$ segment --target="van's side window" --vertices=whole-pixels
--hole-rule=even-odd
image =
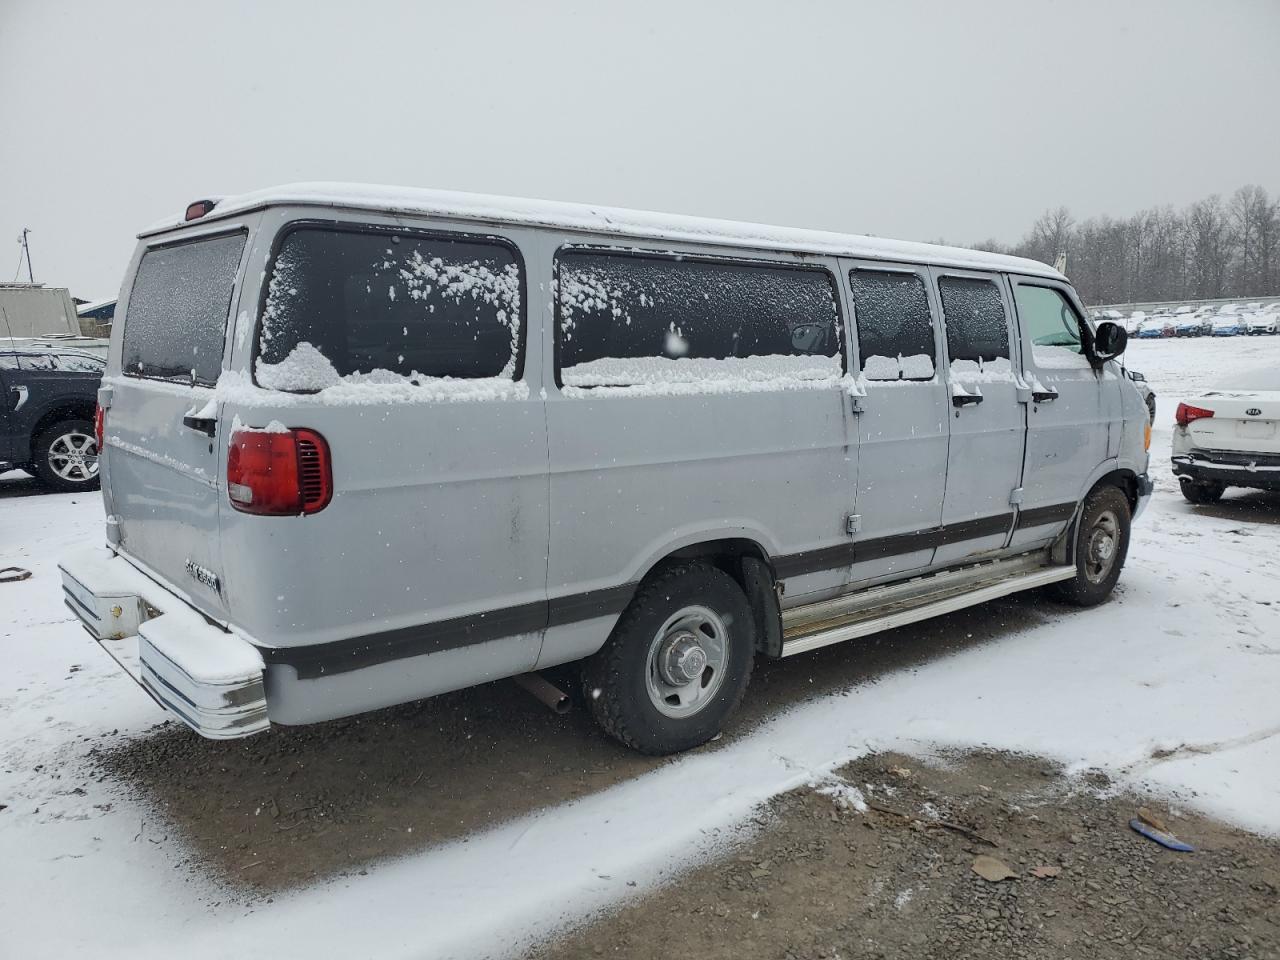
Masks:
[[[122,369],[126,375],[208,385],[214,385],[220,373],[231,297],[247,235],[243,232],[150,249],[144,254],[138,268],[127,305],[122,352]]]
[[[934,376],[935,344],[929,303],[923,280],[915,273],[866,270],[852,270],[849,277],[854,302],[861,370],[867,380],[929,380]]]
[[[1019,284],[1014,285],[1017,312],[1021,323],[1032,345],[1032,354],[1036,365],[1042,368],[1091,368],[1085,353],[1081,332],[1081,319],[1069,301],[1056,288]]]
[[[522,272],[515,251],[503,242],[471,237],[301,225],[285,235],[275,257],[261,319],[255,375],[260,386],[289,391],[314,391],[344,382],[418,383],[427,378],[519,378],[522,324]]]
[[[989,280],[975,278],[943,276],[938,283],[943,309],[951,367],[955,371],[978,370],[1009,370],[1010,349],[1006,314],[999,288]]]
[[[730,377],[762,383],[775,378],[826,380],[844,375],[840,317],[834,279],[826,269],[569,249],[561,252],[556,263],[557,343],[561,382],[568,387],[608,387],[677,381],[691,384]]]

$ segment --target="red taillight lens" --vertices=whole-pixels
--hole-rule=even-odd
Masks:
[[[98,405],[95,410],[94,427],[97,450],[100,455],[103,450],[104,446],[105,416],[105,409]]]
[[[1183,403],[1179,403],[1175,415],[1175,420],[1178,425],[1186,426],[1194,420],[1214,417],[1214,411]]]
[[[291,515],[316,513],[326,507],[332,498],[332,472],[327,442],[316,432],[305,429],[286,430],[237,430],[232,435],[228,451],[227,472],[228,495],[233,507],[243,512],[265,515]]]

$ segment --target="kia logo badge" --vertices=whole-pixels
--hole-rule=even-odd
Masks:
[[[1257,416],[1261,415],[1261,409],[1256,407],[1251,407],[1246,410],[1246,414],[1252,416]]]

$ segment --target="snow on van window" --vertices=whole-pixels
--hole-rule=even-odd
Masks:
[[[899,358],[876,355],[863,357],[863,365],[862,374],[866,379],[882,381],[897,380],[901,378],[901,370]]]
[[[246,239],[243,232],[150,249],[144,254],[135,277],[123,322],[122,367],[127,375],[180,381],[189,384],[213,385],[220,372],[230,303]]]
[[[934,330],[929,302],[922,278],[915,272],[855,269],[848,274],[855,305],[855,318],[860,355],[863,359],[862,377],[870,381],[886,381],[902,379],[929,380],[934,376],[933,360],[935,351]]]
[[[281,390],[316,391],[343,384],[400,377],[408,383],[430,380],[513,379],[519,376],[522,329],[522,273],[512,249],[498,242],[461,237],[329,228],[305,227],[287,233],[275,260],[261,320],[255,373],[262,385]]]
[[[864,357],[862,363],[862,377],[869,381],[879,382],[905,380],[912,381],[931,381],[936,373],[932,357],[924,353],[916,355],[891,357],[874,355]]]
[[[949,356],[954,360],[981,362],[1003,359],[1007,362],[1010,355],[1007,317],[999,288],[990,280],[966,277],[944,276],[937,281],[943,307]]]
[[[733,389],[786,389],[782,382],[837,382],[844,375],[841,324],[832,277],[825,270],[723,260],[708,260],[617,251],[571,250],[558,256],[555,288],[559,361],[563,384],[576,389],[636,387],[652,393],[665,383],[691,393],[700,383],[706,391],[723,392]]]
[[[505,377],[469,378],[431,377],[415,373],[404,375],[384,369],[339,376],[332,364],[310,343],[302,343],[280,364],[258,364],[256,385],[246,375],[226,370],[219,379],[217,387],[219,401],[246,407],[266,406],[275,407],[312,403],[334,406],[386,405],[400,403],[526,400],[530,394],[526,383]]]
[[[977,382],[1015,382],[1016,379],[1009,359],[1005,357],[998,357],[988,360],[955,359],[950,362],[949,369],[952,379],[968,383]]]
[[[654,357],[648,358],[603,358],[576,365],[563,371],[565,396],[580,396],[592,393],[656,396],[708,393],[752,392],[837,387],[844,382],[843,371],[825,358],[780,355],[743,358],[701,359]]]

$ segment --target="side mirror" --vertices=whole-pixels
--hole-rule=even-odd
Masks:
[[[1094,334],[1093,352],[1096,359],[1102,361],[1114,359],[1123,353],[1127,344],[1128,334],[1122,326],[1112,321],[1103,321],[1097,327]]]

